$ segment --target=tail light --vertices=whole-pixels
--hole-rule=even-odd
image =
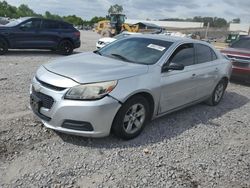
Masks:
[[[80,38],[80,32],[78,31],[79,32],[74,32],[74,35],[79,38]]]

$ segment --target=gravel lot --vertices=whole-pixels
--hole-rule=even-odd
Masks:
[[[40,65],[50,60],[61,56],[45,51],[12,51],[4,56],[0,56],[0,94],[1,98],[0,115],[0,187],[114,187],[235,187],[250,188],[250,87],[246,85],[231,83],[228,88],[222,103],[216,107],[210,107],[203,104],[197,105],[152,121],[138,138],[130,141],[123,141],[111,136],[99,139],[91,139],[61,134],[44,128],[40,122],[35,119],[28,107],[29,97],[28,93],[30,81],[36,70]],[[76,51],[94,50],[95,43],[99,36],[92,32],[82,32],[83,40],[82,47]]]

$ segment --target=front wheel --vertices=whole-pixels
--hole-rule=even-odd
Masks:
[[[60,42],[58,46],[58,50],[60,54],[65,55],[70,55],[72,54],[74,49],[73,46],[72,42],[68,40],[64,40]]]
[[[225,90],[227,86],[227,82],[225,80],[221,80],[217,85],[214,90],[212,94],[208,100],[207,99],[206,103],[211,106],[215,106],[219,104],[222,99],[224,95]]]
[[[145,125],[149,118],[149,105],[147,101],[144,97],[140,96],[135,96],[127,101],[121,108],[118,112],[114,120],[112,127],[112,131],[116,136],[126,140],[135,138],[137,136],[141,133]]]
[[[8,46],[7,42],[1,39],[0,40],[0,55],[3,55],[8,52]]]

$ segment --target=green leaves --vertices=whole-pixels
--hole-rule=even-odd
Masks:
[[[116,5],[111,5],[108,11],[108,14],[116,14],[124,12],[123,11],[123,6],[122,5],[114,4]]]

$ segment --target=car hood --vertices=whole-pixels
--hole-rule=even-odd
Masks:
[[[116,40],[115,38],[106,37],[104,38],[99,39],[99,41],[106,43],[110,43]]]
[[[148,70],[148,65],[143,65],[126,62],[111,58],[101,56],[92,52],[88,52],[70,56],[65,58],[61,58],[44,65],[47,70],[54,73],[71,79],[79,83],[88,83],[99,82],[104,81],[117,80],[138,75],[146,73]]]

